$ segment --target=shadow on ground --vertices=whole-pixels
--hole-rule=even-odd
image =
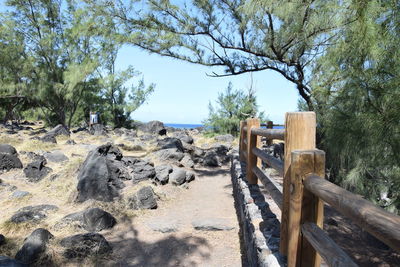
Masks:
[[[132,225],[131,221],[125,221],[124,223],[129,229],[124,230],[121,234],[113,237],[110,243],[113,248],[113,260],[109,261],[103,262],[106,266],[183,266],[197,266],[199,262],[202,262],[210,258],[210,253],[211,249],[206,239],[189,235],[178,237],[174,235],[168,235],[163,239],[153,242],[148,242],[139,240],[137,231]],[[192,260],[194,257],[196,261]]]
[[[219,168],[211,169],[212,168],[208,169],[200,169],[194,170],[196,174],[197,177],[200,178],[207,176],[214,176],[225,175],[229,174],[229,169],[225,169]]]

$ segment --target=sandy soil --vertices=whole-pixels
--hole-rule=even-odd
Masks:
[[[104,233],[105,238],[113,245],[115,260],[104,262],[108,265],[135,266],[241,266],[240,242],[238,234],[239,228],[234,207],[231,182],[228,169],[204,169],[196,171],[197,179],[189,184],[189,188],[183,191],[168,202],[160,202],[160,206],[155,210],[146,211],[141,215],[131,220],[128,219],[111,231]],[[233,226],[234,230],[224,231],[205,231],[195,230],[192,225],[192,221],[207,218],[216,218],[223,219],[229,226]],[[172,225],[177,226],[177,232],[164,233],[153,231],[150,227],[153,223]]]

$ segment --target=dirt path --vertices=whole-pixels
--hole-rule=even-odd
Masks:
[[[107,265],[136,266],[241,266],[240,242],[238,234],[239,230],[234,205],[230,175],[228,168],[222,169],[205,169],[196,171],[197,179],[190,184],[188,189],[179,188],[175,194],[171,194],[174,198],[164,202],[160,202],[160,206],[155,210],[149,210],[131,220],[120,223],[112,231],[104,233],[107,240],[112,243],[114,250],[114,257],[120,260],[109,261]],[[222,231],[211,231],[195,230],[192,223],[205,221],[217,220],[216,225],[234,229]],[[165,231],[172,230],[172,232],[163,233],[159,230]]]

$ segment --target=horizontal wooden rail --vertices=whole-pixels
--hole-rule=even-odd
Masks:
[[[328,266],[333,267],[355,267],[357,266],[352,260],[332,239],[320,228],[314,223],[307,222],[302,225],[301,229],[302,233],[308,241],[312,246],[326,262]]]
[[[253,154],[260,158],[263,161],[276,170],[277,170],[280,175],[283,176],[284,168],[283,163],[284,162],[272,156],[258,148],[254,147],[252,150]]]
[[[362,228],[395,250],[400,252],[400,217],[374,205],[370,202],[330,182],[325,180],[314,174],[312,174],[305,177],[303,181],[305,188],[329,204],[338,211],[351,219]]]
[[[275,139],[284,140],[284,134],[285,130],[283,129],[272,129],[256,128],[252,128],[251,130],[251,134],[256,135],[262,136],[267,138],[268,139]]]
[[[262,183],[267,190],[270,194],[272,198],[281,210],[282,210],[283,198],[282,190],[280,186],[277,184],[261,170],[257,167],[256,166],[252,168],[253,172]]]

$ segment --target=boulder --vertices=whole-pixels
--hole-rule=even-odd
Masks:
[[[21,263],[18,261],[5,256],[1,256],[0,254],[0,266],[3,267],[28,267],[28,265]]]
[[[177,151],[184,152],[184,149],[181,140],[177,138],[168,137],[157,141],[157,147],[162,150],[165,149],[169,149],[174,148],[172,149],[177,149]]]
[[[68,127],[66,127],[61,124],[58,125],[48,132],[46,135],[50,135],[55,137],[61,135],[71,136],[70,135],[70,131],[66,128]]]
[[[112,228],[116,223],[117,222],[115,218],[109,213],[99,208],[91,208],[84,211],[82,216],[83,220],[83,228],[91,232],[97,232],[106,229]]]
[[[0,153],[0,171],[3,170],[9,171],[10,170],[16,168],[23,168],[22,163],[16,154]]]
[[[151,122],[137,124],[136,128],[144,132],[161,135],[166,135],[167,131],[163,123],[159,121],[149,121]]]
[[[73,226],[77,226],[80,229],[84,228],[83,225],[83,215],[84,211],[80,211],[78,212],[72,213],[65,216],[58,222],[54,225],[54,229],[56,229],[58,230],[63,228],[67,226],[71,226],[71,223]]]
[[[60,163],[58,162],[68,161],[69,159],[66,155],[59,150],[57,150],[50,152],[46,152],[44,155],[44,156],[48,161],[53,162]]]
[[[100,146],[90,152],[81,167],[78,176],[78,186],[77,184],[78,195],[76,201],[81,202],[91,199],[103,201],[112,201],[114,198],[119,196],[119,190],[124,186],[119,176],[119,169],[115,162],[122,160],[122,154],[117,147],[113,147],[110,143]]]
[[[27,152],[21,151],[21,154],[25,153],[27,157],[31,159],[33,163],[33,161],[45,161],[46,159],[45,160],[44,156],[38,154],[33,152]]]
[[[207,166],[208,167],[219,167],[220,165],[220,163],[217,154],[213,151],[211,151],[206,153],[203,159],[203,165]]]
[[[166,165],[160,165],[155,167],[156,174],[155,179],[156,182],[162,184],[162,185],[167,184],[169,179],[169,175],[173,170],[172,166],[168,164]]]
[[[41,204],[43,205],[31,206],[27,206],[20,209],[11,217],[11,222],[16,223],[21,223],[31,221],[39,221],[47,217],[47,213],[50,211],[54,210],[58,210],[57,206],[53,205]]]
[[[53,135],[46,134],[46,135],[39,139],[40,140],[43,142],[53,143],[57,143],[55,136]]]
[[[101,234],[95,233],[88,233],[84,234],[79,234],[64,238],[60,241],[61,246],[65,248],[64,255],[67,259],[78,258],[82,258],[110,253],[112,250],[112,248],[105,238]]]
[[[128,201],[131,208],[136,209],[153,209],[157,208],[157,202],[154,193],[153,189],[149,186],[144,186],[146,187],[143,187],[131,197]]]
[[[225,145],[221,144],[213,144],[212,147],[206,150],[202,160],[202,164],[205,166],[210,167],[218,167],[229,162],[230,158],[230,155],[228,154],[229,150],[229,147]]]
[[[105,125],[99,124],[95,124],[93,125],[89,128],[89,132],[91,135],[100,136],[105,136],[107,135],[107,131],[105,127],[103,126]]]
[[[2,154],[17,155],[17,151],[16,150],[13,146],[6,144],[0,144],[0,153]]]
[[[186,174],[185,182],[186,181],[188,183],[194,180],[195,180],[195,173],[191,171],[187,171]]]
[[[4,245],[6,242],[5,236],[1,234],[0,235],[0,246]]]
[[[32,182],[37,182],[44,178],[46,175],[52,171],[52,169],[45,166],[47,163],[46,158],[42,157],[38,160],[28,164],[23,170],[25,175],[31,183]]]
[[[176,138],[180,140],[181,140],[182,143],[191,144],[193,144],[194,140],[193,138],[186,133],[182,131],[178,132],[176,132],[172,135]]]
[[[169,182],[175,185],[180,185],[184,183],[185,183],[186,179],[186,171],[183,169],[174,167],[172,172],[169,176]]]
[[[182,158],[180,162],[184,167],[189,168],[193,168],[194,166],[194,162],[189,154],[185,154],[183,158]]]
[[[38,260],[45,251],[47,244],[54,236],[47,230],[42,228],[38,228],[31,233],[25,240],[23,245],[20,250],[16,253],[15,259],[25,264],[31,264]]]
[[[144,162],[143,164],[137,163],[133,166],[133,170],[132,175],[133,173],[132,179],[134,183],[137,183],[144,180],[152,179],[156,174],[156,172],[153,166]]]
[[[179,161],[184,157],[184,153],[175,148],[171,148],[169,149],[163,149],[155,152],[155,156],[157,156],[160,160],[171,161]]]

